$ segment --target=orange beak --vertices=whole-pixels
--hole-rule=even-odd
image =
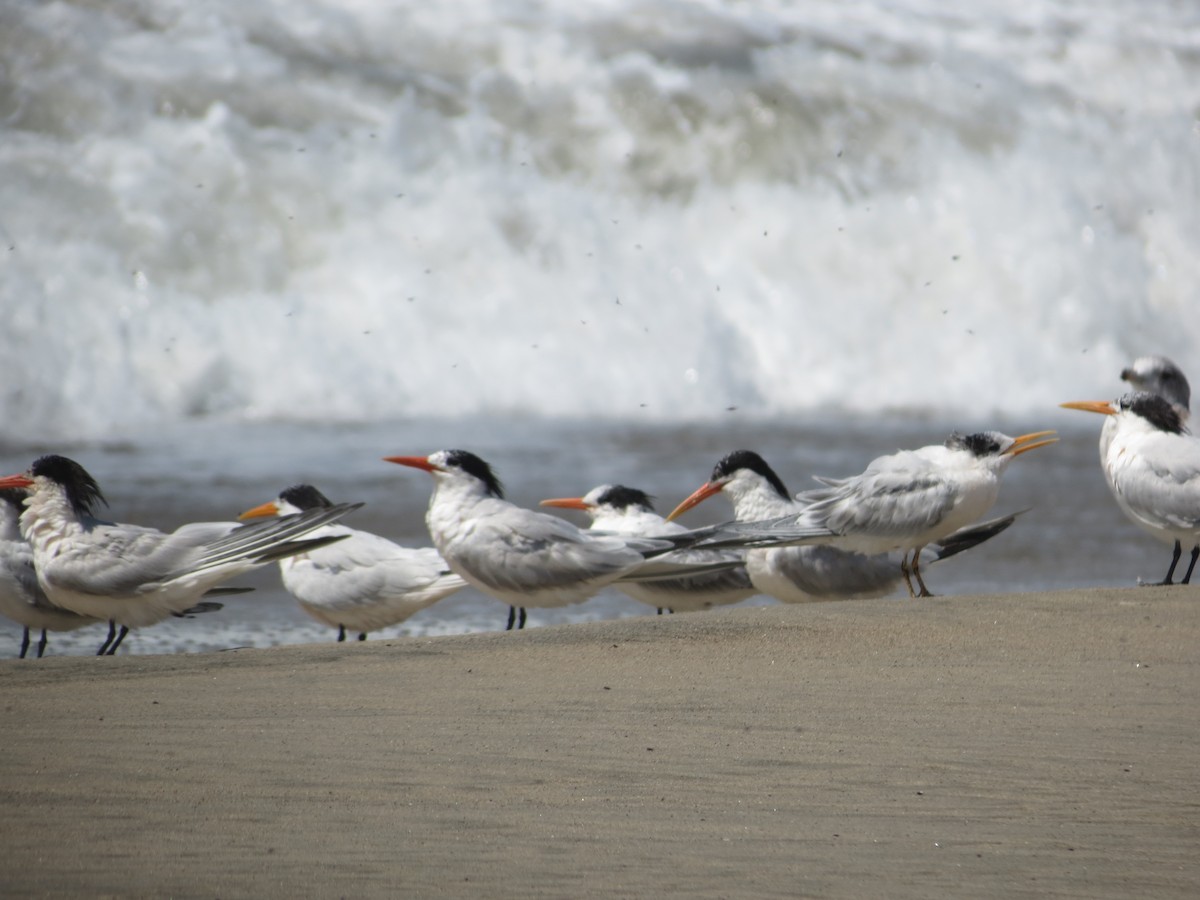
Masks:
[[[30,477],[24,474],[17,474],[0,478],[0,489],[15,488],[27,488],[32,486],[34,482]]]
[[[1079,410],[1108,415],[1112,415],[1116,414],[1117,410],[1110,401],[1073,401],[1069,402],[1061,403],[1059,407]]]
[[[582,510],[586,511],[589,507],[584,503],[583,498],[554,498],[540,501],[541,506]]]
[[[699,488],[684,500],[666,517],[667,521],[672,521],[684,512],[692,508],[712,496],[721,492],[723,485],[712,482],[709,482]]]
[[[1037,448],[1049,445],[1058,441],[1058,437],[1047,437],[1056,434],[1053,430],[1030,433],[1016,437],[1012,446],[1007,452],[1013,457]],[[1040,438],[1048,438],[1043,440]]]
[[[382,458],[386,461],[423,470],[427,472],[431,472],[435,471],[435,467],[429,463],[428,457],[422,456],[391,456]]]
[[[279,507],[276,501],[271,501],[248,510],[242,513],[238,517],[239,520],[245,520],[262,517],[279,515]]]

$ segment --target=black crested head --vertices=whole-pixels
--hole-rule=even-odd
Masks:
[[[333,505],[321,492],[312,485],[304,484],[298,484],[286,488],[280,495],[280,499],[301,510],[306,510],[320,508],[327,508]]]
[[[744,449],[731,452],[721,459],[714,467],[710,481],[714,482],[727,480],[740,469],[745,469],[757,474],[766,480],[780,497],[790,500],[790,494],[781,479],[759,454],[753,451]]]
[[[653,512],[653,497],[638,489],[620,485],[614,485],[602,492],[596,499],[597,505],[608,505],[617,509],[640,508],[649,512]]]
[[[1161,431],[1173,434],[1183,434],[1186,430],[1176,409],[1167,399],[1157,394],[1146,392],[1137,392],[1122,396],[1117,402],[1118,408],[1123,411],[1129,411],[1139,416]]]
[[[504,499],[503,486],[492,470],[488,463],[476,455],[468,451],[456,449],[445,451],[445,465],[458,468],[483,482],[489,494],[499,499]]]
[[[958,449],[965,450],[978,457],[999,455],[1003,447],[1002,436],[994,432],[981,432],[964,435],[954,431],[946,440],[945,445],[948,449]]]
[[[29,469],[32,477],[43,477],[61,485],[76,515],[81,517],[94,515],[98,504],[108,505],[96,482],[83,467],[71,459],[57,455],[46,455],[37,459]]]

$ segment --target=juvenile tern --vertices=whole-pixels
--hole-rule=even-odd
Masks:
[[[826,487],[797,495],[803,510],[759,523],[740,523],[730,530],[744,540],[751,541],[756,533],[770,539],[787,529],[823,529],[829,537],[817,543],[870,555],[901,550],[901,573],[912,591],[910,577],[915,578],[921,597],[931,595],[920,574],[921,549],[972,523],[990,509],[997,498],[1000,478],[1013,457],[1055,442],[1050,430],[1012,437],[993,431],[965,435],[954,433],[944,443],[878,457],[859,475],[841,479],[817,478]]]
[[[879,597],[894,592],[904,577],[899,561],[881,553],[869,555],[825,545],[746,550],[746,566],[753,584],[762,592],[786,603],[805,603],[817,601]],[[779,476],[759,454],[750,450],[740,450],[727,454],[715,466],[709,481],[680,503],[672,513],[672,518],[720,492],[733,503],[735,519],[742,523],[803,514],[805,506],[793,498]],[[943,543],[934,542],[922,553],[926,563],[952,556],[1001,532],[1011,524],[1016,516],[1008,516],[958,531]]]
[[[1159,584],[1170,585],[1184,547],[1192,547],[1190,562],[1181,583],[1188,584],[1200,553],[1200,440],[1188,431],[1176,406],[1164,396],[1146,392],[1133,392],[1113,401],[1074,401],[1060,404],[1066,408],[1107,415],[1101,447],[1103,472],[1117,504],[1132,522],[1157,539],[1173,545],[1173,555],[1166,577]]]
[[[659,560],[697,563],[724,560],[732,564],[732,568],[687,577],[650,581],[621,583],[618,588],[634,600],[662,611],[683,612],[709,609],[716,606],[735,604],[757,593],[743,564],[743,554],[734,550],[682,549],[663,555]],[[594,488],[581,497],[541,500],[543,506],[581,510],[589,515],[593,531],[644,537],[649,535],[682,534],[687,529],[665,519],[654,511],[652,498],[642,490],[621,485],[604,484]]]
[[[287,556],[333,542],[337,537],[307,538],[308,533],[345,515],[362,504],[345,504],[243,527],[235,523],[193,523],[168,534],[149,528],[103,521],[96,516],[98,505],[106,502],[95,480],[77,462],[54,454],[37,459],[27,473],[0,478],[0,488],[24,488],[30,492],[20,522],[21,533],[31,545],[39,583],[52,604],[77,614],[110,622],[110,633],[120,624],[120,634],[100,649],[112,656],[130,628],[152,625],[171,615],[187,614],[204,594],[232,577]]]
[[[451,569],[476,588],[510,606],[509,627],[524,627],[526,607],[560,607],[585,601],[605,586],[623,579],[639,580],[680,576],[729,566],[725,563],[694,566],[653,559],[687,542],[670,535],[638,537],[596,533],[579,528],[559,517],[519,507],[505,500],[502,485],[488,464],[478,456],[465,450],[441,450],[426,456],[390,456],[385,460],[430,472],[435,483],[425,519],[434,543]]]
[[[284,588],[298,601],[302,609],[319,622],[338,629],[338,641],[344,641],[347,628],[357,632],[359,641],[366,639],[367,633],[401,623],[425,608],[466,586],[465,580],[450,571],[438,552],[433,547],[415,548],[404,547],[378,535],[336,523],[311,532],[309,537],[340,536],[341,541],[278,560]],[[301,484],[286,488],[278,498],[242,513],[238,519],[292,515],[309,510],[330,508],[334,505],[313,485]]]

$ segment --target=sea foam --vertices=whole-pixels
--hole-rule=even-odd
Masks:
[[[764,416],[824,410],[1028,411],[1119,392],[1118,370],[1137,354],[1159,351],[1198,371],[1200,25],[1183,4],[976,3],[968,17],[936,3],[500,2],[400,5],[381,2],[120,0],[21,5],[3,14],[0,108],[0,349],[7,366],[0,397],[9,434],[99,436],[191,417],[362,421],[389,417],[499,415],[711,418],[732,406]]]

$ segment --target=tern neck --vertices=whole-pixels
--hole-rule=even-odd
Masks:
[[[776,489],[760,476],[742,470],[723,487],[722,491],[733,504],[734,516],[737,521],[752,521],[782,516],[798,510],[799,504],[789,497],[781,496]]]
[[[65,491],[60,488],[55,487],[36,491],[31,495],[26,507],[19,520],[22,536],[36,548],[46,548],[61,538],[74,536],[87,532],[95,523],[93,519],[82,520],[76,512]]]
[[[632,507],[618,510],[608,506],[600,506],[593,511],[592,529],[631,535],[643,535],[677,533],[687,529],[675,522],[666,522],[664,518],[656,513],[639,508]]]

